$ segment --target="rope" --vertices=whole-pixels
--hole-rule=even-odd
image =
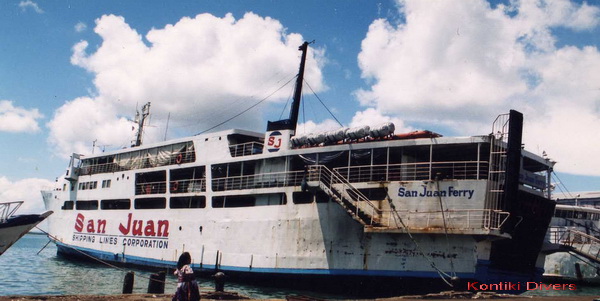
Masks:
[[[98,258],[92,256],[78,249],[66,244],[63,244],[63,246],[67,247],[89,258],[107,266],[118,270],[127,273],[131,272],[132,271],[117,266],[110,263],[102,260]],[[36,229],[40,230],[42,233],[46,234],[49,239],[56,244],[59,240],[59,239],[45,231],[37,226],[36,225]],[[163,281],[156,279],[152,279],[149,277],[142,275],[138,275],[138,277],[144,278],[150,280],[166,284],[177,284],[167,280]]]
[[[306,80],[303,82],[305,82],[307,86],[311,91],[313,94],[325,108],[338,124],[343,127],[343,125],[335,116],[329,109],[315,92]]]
[[[431,267],[436,270],[441,279],[450,287],[454,287],[454,285],[447,280],[446,277],[452,279],[453,277],[445,272],[438,268],[430,257],[428,257],[414,238],[410,232],[408,227],[403,221],[391,200],[389,196],[389,192],[386,190],[386,199],[389,203],[390,207],[395,214],[394,219],[395,223],[398,228],[398,220],[402,226],[417,249],[425,259],[429,262]]]
[[[226,120],[217,124],[218,125],[212,126],[212,127],[197,134],[195,135],[199,135],[205,133],[218,127],[234,119],[252,109],[257,106],[276,93],[288,84],[293,80],[296,78],[294,77],[274,91],[259,101],[241,112]]]
[[[447,254],[450,255],[450,247],[449,238],[448,234],[446,221],[444,212],[444,208],[442,200],[441,193],[438,193],[438,195],[440,206],[445,233],[447,245]],[[454,279],[456,276],[455,270],[453,262],[452,257],[448,257],[450,258],[451,272],[452,275]],[[439,184],[439,180],[437,178],[436,181],[436,187],[438,192],[440,192]]]

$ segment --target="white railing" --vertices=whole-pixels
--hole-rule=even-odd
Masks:
[[[379,224],[379,221],[382,211],[357,189],[351,185],[349,181],[337,172],[331,170],[325,166],[321,165],[314,165],[309,167],[308,174],[308,181],[319,181],[321,187],[331,196],[338,198],[342,206],[345,206],[344,201],[348,202],[355,208],[347,208],[353,210],[353,215],[369,225]],[[364,220],[364,216],[361,216],[361,212],[367,215],[368,221]]]
[[[574,250],[581,254],[585,254],[588,257],[595,260],[596,262],[600,261],[600,239],[596,238],[596,237],[574,229],[566,227],[551,227],[549,232],[550,236],[550,242],[570,247]]]
[[[245,189],[270,188],[274,187],[297,186],[301,184],[302,180],[305,175],[305,171],[295,171],[291,172],[280,172],[266,173],[242,176],[234,176],[222,178],[212,178],[212,191],[218,191],[236,190]]]
[[[107,173],[146,168],[195,162],[195,154],[193,150],[190,151],[185,151],[171,154],[166,157],[159,157],[159,155],[149,156],[142,156],[133,158],[126,164],[119,165],[119,162],[113,162],[83,166],[79,167],[79,175],[91,175],[101,173]]]
[[[13,201],[15,202],[0,203],[0,222],[4,222],[14,214],[23,203],[23,201]]]
[[[166,191],[167,185],[165,181],[159,181],[157,182],[136,183],[135,188],[135,195],[154,194],[164,194]]]
[[[441,229],[456,230],[460,231],[478,229],[495,230],[499,230],[504,223],[509,218],[509,213],[504,211],[488,209],[456,209],[443,211],[427,211],[423,212],[400,210],[390,210],[384,210],[384,216],[387,216],[385,223],[388,227],[392,227],[401,228],[406,227],[410,229],[427,229],[432,230]],[[402,221],[398,220],[399,217]]]
[[[230,152],[232,157],[245,156],[249,155],[260,154],[263,152],[264,144],[259,142],[249,142],[245,143],[237,144],[229,146]]]
[[[453,162],[430,162],[410,163],[383,165],[372,165],[345,167],[334,168],[334,170],[345,177],[350,183],[363,182],[396,181],[428,181],[436,179],[457,179],[461,180],[470,179],[487,179],[488,171],[488,161],[455,161]]]
[[[202,192],[206,192],[206,181],[205,177],[200,179],[189,179],[171,180],[169,187],[171,193],[181,193]]]

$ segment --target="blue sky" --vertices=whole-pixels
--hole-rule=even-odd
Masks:
[[[38,187],[48,185],[63,172],[70,152],[91,153],[93,142],[108,149],[124,147],[132,139],[131,122],[137,105],[152,101],[152,116],[145,140],[161,141],[166,131],[166,115],[171,114],[167,137],[174,138],[197,133],[229,117],[273,91],[297,72],[299,42],[313,39],[306,80],[344,125],[370,124],[384,120],[394,121],[400,130],[429,129],[448,136],[489,134],[494,117],[513,108],[525,113],[525,143],[528,150],[541,154],[544,150],[557,162],[558,177],[569,191],[600,190],[600,158],[596,158],[600,144],[600,75],[600,6],[595,2],[558,0],[513,2],[457,1],[39,1],[0,1],[0,159],[0,200],[25,199],[32,209],[41,204]],[[263,131],[267,120],[277,120],[292,90],[284,88],[265,103],[222,128],[237,127]],[[307,88],[301,130],[311,131],[337,126]]]

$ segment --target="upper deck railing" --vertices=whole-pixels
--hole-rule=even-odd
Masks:
[[[429,181],[437,179],[455,179],[459,180],[474,179],[487,179],[488,173],[488,161],[455,161],[453,162],[434,162],[410,163],[383,165],[372,165],[345,167],[334,168],[333,169],[348,179],[350,183],[365,182],[392,181]]]
[[[248,143],[237,144],[229,146],[229,149],[232,157],[244,156],[258,154],[262,154],[264,146],[264,144],[259,142],[246,142]]]
[[[221,178],[212,178],[212,191],[218,191],[264,188],[292,186],[298,186],[300,185],[305,174],[305,171],[295,171],[291,172],[280,172],[266,173],[242,176],[236,176]]]
[[[190,151],[186,151],[170,154],[166,156],[161,156],[133,157],[128,160],[121,160],[121,162],[114,162],[94,164],[80,167],[79,170],[79,175],[91,175],[101,173],[109,173],[129,170],[155,167],[159,166],[172,165],[195,162],[195,154],[193,150]]]
[[[8,218],[14,214],[23,203],[23,201],[13,201],[15,202],[0,203],[0,223],[5,222]]]

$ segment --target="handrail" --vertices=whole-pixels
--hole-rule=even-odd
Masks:
[[[596,261],[600,261],[600,240],[596,237],[569,227],[551,227],[549,232],[550,236],[550,242],[551,242],[569,247],[579,252],[589,256]]]
[[[486,179],[488,174],[488,161],[451,161],[447,162],[426,162],[376,165],[368,165],[344,167],[339,167],[332,169],[342,175],[350,182],[390,181],[429,181],[435,178],[468,179]]]
[[[214,191],[221,191],[245,189],[266,188],[292,186],[300,186],[305,175],[305,171],[293,171],[291,172],[277,172],[256,174],[250,175],[234,176],[219,178],[213,178],[211,182],[213,192]]]
[[[441,210],[417,212],[419,211],[397,210],[390,209],[383,212],[390,213],[395,211],[408,227],[412,229],[417,229],[419,228],[432,230],[436,228],[456,229],[461,230],[476,229],[499,230],[509,217],[510,213],[499,210],[489,209],[452,209],[441,211]],[[389,214],[387,221],[388,227],[396,226],[400,229],[400,225],[395,220],[396,225],[392,225],[392,220],[396,215]],[[444,214],[447,223],[444,226],[441,214]],[[411,222],[415,219],[415,223]]]
[[[133,159],[125,165],[126,164],[121,165],[117,162],[112,162],[82,166],[78,167],[80,175],[91,175],[101,173],[107,173],[138,169],[150,168],[154,167],[172,165],[194,162],[195,158],[195,153],[192,149],[191,151],[186,151],[170,154],[169,156],[160,158],[161,162],[156,162],[159,158],[159,156],[144,157],[140,157]]]
[[[342,195],[347,195],[354,204],[355,210],[354,215],[359,216],[359,210],[365,210],[358,204],[367,204],[371,212],[369,215],[370,219],[369,225],[373,225],[375,215],[380,216],[382,212],[381,209],[377,208],[372,202],[357,189],[351,185],[349,181],[335,170],[331,170],[323,165],[311,165],[308,170],[309,174],[308,179],[311,181],[317,180],[328,189],[335,189]],[[342,184],[341,189],[333,184]]]
[[[253,142],[249,142],[243,143],[230,145],[229,148],[232,157],[244,156],[258,154],[262,154],[264,146],[264,144],[260,142],[252,141]]]
[[[135,183],[135,195],[154,194],[162,194],[166,192],[167,186],[166,182],[164,181],[159,181],[155,182]]]
[[[0,222],[4,222],[14,214],[23,203],[23,201],[14,201],[12,202],[0,203]]]

